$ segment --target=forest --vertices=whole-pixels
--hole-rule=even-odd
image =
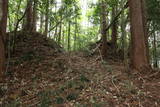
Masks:
[[[159,107],[160,103],[160,0],[0,0],[0,106],[3,107]]]

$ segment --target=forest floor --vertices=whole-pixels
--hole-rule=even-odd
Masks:
[[[36,106],[45,107],[106,107],[158,107],[160,104],[160,72],[156,70],[154,71],[147,71],[140,72],[129,70],[125,67],[122,61],[117,61],[109,60],[105,62],[101,60],[100,56],[97,55],[89,56],[84,52],[73,52],[67,53],[59,46],[53,41],[45,39],[41,34],[35,33],[31,35],[21,33],[17,41],[15,53],[10,60],[10,65],[8,70],[6,74],[6,78],[5,82],[0,84],[1,85],[0,92],[0,104],[4,107],[15,107],[19,106],[26,107],[38,107]]]

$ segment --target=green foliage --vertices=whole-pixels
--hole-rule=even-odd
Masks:
[[[54,40],[66,50],[68,50],[69,45],[70,47],[69,51],[73,51],[84,50],[89,52],[89,48],[87,46],[91,45],[89,44],[100,40],[101,36],[100,34],[101,30],[100,22],[101,12],[101,1],[97,0],[97,3],[92,0],[86,0],[87,5],[86,3],[85,5],[89,8],[84,7],[86,8],[86,13],[82,13],[84,12],[83,8],[84,4],[80,4],[81,0],[49,0],[49,9],[46,13],[47,2],[46,0],[37,0],[37,6],[36,8],[38,16],[37,19],[37,31],[39,31],[43,33],[45,29],[45,16],[47,12],[48,13],[49,23],[48,28],[49,26],[49,36]],[[152,33],[157,32],[160,30],[160,1],[158,0],[144,0],[146,1],[147,13],[147,18],[149,30],[149,35],[151,40],[153,39],[152,34]],[[26,9],[27,5],[27,0],[10,0],[9,2],[8,11],[9,9],[8,22],[8,31],[13,31],[15,28],[15,23],[16,25],[18,19],[20,19],[23,15]],[[122,22],[121,21],[121,17],[118,24],[118,33],[117,35],[118,39],[117,44],[118,42],[118,48],[121,49],[123,48],[122,42],[122,36],[126,36],[125,40],[123,41],[126,41],[125,48],[127,49],[129,45],[130,38],[130,34],[129,30],[128,30],[130,25],[127,23],[129,22],[128,15],[128,10],[124,10],[124,18]],[[112,11],[113,7],[117,6],[118,11],[120,11],[125,3],[128,1],[126,0],[103,0],[105,5],[106,5],[106,21],[108,25],[112,20]],[[27,53],[21,58],[26,61],[28,60],[32,60],[35,56],[31,53]],[[26,20],[27,19],[23,18],[18,27],[18,31],[22,29]],[[112,29],[109,29],[107,37],[108,41],[110,41],[112,33]],[[122,34],[121,23],[124,23],[126,32],[125,35]],[[159,48],[159,42],[157,42],[157,54],[160,53]],[[70,31],[68,29],[68,21],[71,24]],[[42,26],[40,27],[41,20],[40,20],[42,17]],[[70,40],[70,43],[68,43],[68,40]],[[82,25],[83,23],[87,25]],[[153,54],[151,51],[151,56]],[[38,59],[41,60],[41,58]],[[150,50],[152,51],[153,49]],[[70,33],[70,37],[69,36]]]
[[[9,22],[9,28],[8,26],[9,30],[9,31],[13,31],[15,27],[15,23],[16,25],[18,18],[19,20],[20,16],[21,18],[24,13],[26,7],[27,1],[28,0],[18,0],[12,1],[13,0],[9,1],[9,2],[8,6],[9,4],[8,8],[9,7],[8,9],[9,13],[8,11],[9,15],[8,14]]]
[[[159,21],[160,17],[160,10],[159,12],[160,8],[160,1],[156,0],[146,0],[147,4],[147,11],[149,16],[148,17],[149,21],[150,21],[154,22],[152,23],[156,25],[153,26],[157,25],[157,27],[160,26],[160,19]]]
[[[91,6],[91,8],[89,12],[88,11],[88,16],[91,23],[96,24],[94,25],[100,24],[100,12],[101,14],[100,9],[100,4],[91,4],[90,8]]]

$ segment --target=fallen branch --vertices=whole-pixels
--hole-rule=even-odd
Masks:
[[[96,47],[97,48],[92,49],[91,55],[93,55],[96,51],[96,50],[100,48],[101,44],[100,42]]]
[[[118,94],[120,94],[120,90],[118,88],[115,84],[114,81],[114,77],[112,75],[112,82],[113,86],[117,89]]]

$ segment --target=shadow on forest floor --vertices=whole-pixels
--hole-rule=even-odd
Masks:
[[[46,107],[50,106],[59,107],[112,107],[116,106],[121,107],[128,106],[134,107],[138,106],[151,107],[160,105],[160,72],[156,71],[145,74],[141,74],[135,71],[129,70],[130,73],[126,72],[126,67],[124,67],[123,63],[119,61],[115,62],[110,60],[103,62],[98,55],[90,56],[91,57],[85,56],[83,52],[76,52],[66,53],[55,43],[42,37],[43,35],[36,33],[33,35],[20,33],[20,37],[17,43],[15,53],[11,58],[10,66],[8,71],[6,74],[6,79],[5,83],[1,83],[0,94],[0,104],[3,106],[37,106]]]

